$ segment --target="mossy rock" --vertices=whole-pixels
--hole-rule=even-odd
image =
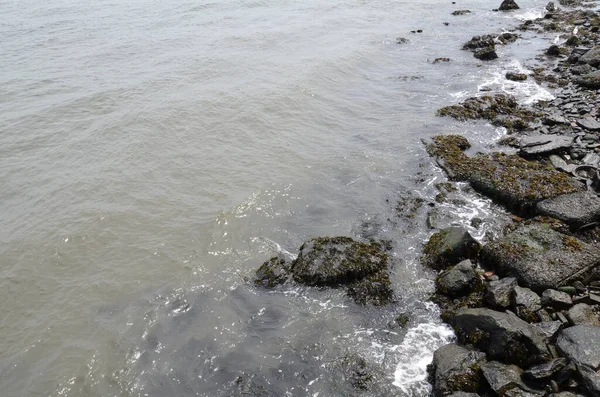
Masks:
[[[449,227],[438,232],[430,237],[423,250],[423,255],[421,258],[423,264],[434,269],[440,270],[456,264],[465,259],[475,259],[481,246],[468,232],[467,230],[461,227]]]
[[[384,306],[394,301],[394,294],[389,276],[386,272],[378,272],[359,281],[354,282],[348,286],[347,293],[358,305],[365,305]]]
[[[289,277],[289,264],[287,264],[284,258],[279,256],[275,256],[265,262],[257,269],[254,281],[255,284],[268,288],[272,288],[287,281]]]
[[[485,382],[480,371],[480,366],[486,362],[486,358],[485,353],[471,350],[465,347],[454,344],[448,344],[435,351],[432,364],[428,369],[430,374],[430,380],[433,385],[433,396],[444,396],[454,392],[478,392],[485,386]]]

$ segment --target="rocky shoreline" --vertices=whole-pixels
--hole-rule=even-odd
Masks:
[[[429,372],[434,396],[553,396],[557,397],[600,396],[600,219],[600,109],[600,14],[589,9],[595,2],[561,0],[559,6],[549,2],[544,18],[526,21],[511,32],[473,37],[463,48],[482,61],[497,59],[495,47],[515,42],[523,31],[551,32],[567,34],[565,43],[552,45],[538,58],[543,65],[530,75],[510,72],[505,77],[516,82],[532,78],[555,89],[555,99],[528,107],[520,105],[511,95],[490,93],[439,109],[438,115],[462,121],[481,119],[506,129],[507,135],[496,144],[504,150],[488,153],[469,153],[470,142],[460,135],[439,135],[426,142],[427,152],[448,176],[449,182],[442,185],[436,201],[451,201],[455,182],[462,182],[512,212],[512,221],[499,236],[480,245],[465,228],[456,226],[436,231],[423,248],[422,264],[438,272],[435,294],[430,298],[442,309],[442,319],[456,330],[457,341],[436,350]],[[255,285],[269,289],[285,283],[331,288],[343,288],[351,299],[359,305],[390,305],[397,299],[390,280],[389,257],[390,241],[357,241],[348,237],[319,237],[303,243],[295,260],[273,257],[256,271]],[[375,381],[361,357],[341,359],[349,380],[357,390],[371,389]],[[498,12],[509,12],[519,7],[514,1],[504,0]],[[423,203],[405,202],[399,204],[406,213],[415,212],[410,209]],[[469,10],[458,10],[455,15],[467,15]]]

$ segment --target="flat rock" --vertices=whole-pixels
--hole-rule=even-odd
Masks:
[[[537,328],[519,318],[512,311],[500,312],[485,308],[461,308],[455,314],[451,321],[459,339],[463,343],[472,344],[488,354],[492,359],[501,360],[508,363],[527,366],[549,360],[545,342],[545,335]]]
[[[551,289],[546,289],[542,294],[541,301],[542,305],[546,306],[550,306],[556,310],[563,310],[567,309],[573,305],[572,299],[570,295],[564,292],[559,291]]]
[[[521,139],[520,144],[521,148],[520,149],[521,154],[529,156],[554,153],[567,150],[573,145],[573,140],[571,137],[550,135],[537,135],[533,136],[526,136]]]
[[[600,327],[589,325],[578,325],[562,330],[557,339],[557,348],[567,358],[574,362],[585,386],[592,395],[600,395],[600,375],[598,371],[600,368]]]
[[[600,131],[600,122],[598,122],[595,118],[591,117],[583,117],[585,118],[578,119],[576,122],[579,126],[587,130],[594,131]]]
[[[469,233],[464,227],[448,227],[432,235],[424,247],[422,260],[423,264],[434,269],[441,270],[454,265],[465,259],[474,258],[477,254],[481,246]]]
[[[467,349],[456,344],[448,344],[435,351],[432,364],[433,374],[433,387],[435,396],[442,396],[450,393],[459,391],[466,392],[475,392],[479,390],[482,380],[478,369],[480,365],[486,361],[485,353]]]
[[[546,115],[542,120],[542,124],[551,126],[555,125],[560,125],[569,124],[568,120],[564,117],[560,115],[554,113]]]
[[[545,335],[548,340],[552,340],[556,335],[559,330],[563,327],[563,322],[556,320],[558,321],[545,321],[537,323],[531,324],[541,330],[541,332]]]
[[[508,365],[495,361],[491,361],[481,365],[481,370],[491,389],[499,396],[513,397],[522,396],[542,396],[544,392],[536,392],[528,387],[522,382],[521,377],[523,370],[515,365]]]
[[[541,201],[537,203],[536,210],[538,214],[545,215],[562,221],[566,223],[574,229],[576,229],[594,222],[600,221],[600,198],[596,195],[585,191],[561,195],[556,197]]]
[[[517,280],[513,277],[507,277],[496,281],[492,281],[487,284],[484,299],[490,306],[500,308],[508,308],[511,304],[511,297],[515,288],[517,285]]]
[[[600,260],[600,250],[574,237],[562,234],[552,229],[549,224],[540,223],[520,224],[516,230],[503,237],[486,244],[482,249],[480,257],[483,264],[496,269],[499,275],[516,277],[520,285],[527,287],[537,292],[541,292],[547,289],[570,285],[574,281],[585,277],[595,279],[598,275]]]

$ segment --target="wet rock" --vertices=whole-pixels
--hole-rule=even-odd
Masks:
[[[572,50],[570,55],[567,60],[567,62],[572,63],[576,63],[578,62],[580,57],[590,50],[589,48],[579,47],[577,47]]]
[[[513,293],[511,300],[514,312],[522,319],[530,323],[538,321],[535,312],[541,309],[541,298],[534,292],[527,288],[516,286]]]
[[[396,43],[399,44],[405,44],[409,42],[409,40],[403,37],[399,37],[396,39]]]
[[[475,287],[476,283],[480,280],[471,261],[467,259],[467,260],[461,262],[455,266],[443,272],[436,280],[436,292],[440,293],[452,298],[459,297],[467,294]]]
[[[376,379],[374,375],[369,369],[366,361],[358,355],[351,355],[344,357],[341,361],[341,368],[344,379],[350,383],[355,388],[361,390],[368,390],[370,386]]]
[[[477,392],[481,387],[482,377],[479,368],[485,361],[485,354],[481,352],[470,350],[456,344],[448,344],[438,349],[434,354],[432,366],[432,373],[434,396],[443,396],[453,392],[461,391],[466,392]]]
[[[574,362],[585,386],[592,395],[600,395],[600,375],[598,371],[600,368],[600,327],[588,325],[578,325],[562,330],[557,339],[557,347],[562,354],[569,359]]]
[[[579,119],[576,121],[577,125],[587,130],[592,131],[600,131],[600,122],[599,122],[593,117],[586,117]]]
[[[591,193],[587,192],[580,192],[567,194],[541,201],[537,204],[536,209],[537,213],[558,219],[568,224],[571,228],[576,229],[600,220],[600,198],[594,194]]]
[[[386,305],[394,301],[394,294],[388,274],[385,272],[378,272],[363,279],[350,284],[347,289],[347,293],[358,305],[368,305],[381,306]]]
[[[475,50],[495,46],[494,37],[491,35],[484,35],[482,36],[475,36],[470,40],[463,46],[463,50]]]
[[[493,60],[498,58],[498,54],[496,53],[495,48],[494,46],[490,46],[479,50],[476,50],[473,54],[475,58],[485,61],[488,61]]]
[[[520,36],[517,34],[509,32],[504,32],[498,36],[498,40],[503,44],[511,43],[516,41]]]
[[[494,391],[497,396],[508,397],[542,396],[544,392],[536,392],[528,387],[521,381],[522,369],[514,365],[506,365],[496,361],[490,361],[481,366],[481,370],[491,389]]]
[[[567,359],[563,358],[557,358],[548,362],[533,366],[527,369],[523,374],[525,378],[532,380],[540,380],[549,378],[566,367],[568,363]]]
[[[567,309],[573,305],[573,303],[570,295],[564,292],[559,291],[552,289],[548,289],[543,292],[541,299],[541,303],[545,306],[549,306],[557,310],[563,310]]]
[[[600,318],[598,313],[594,311],[593,307],[583,303],[579,303],[574,306],[568,311],[567,316],[570,322],[575,325],[584,325],[584,324],[596,326],[600,326]]]
[[[526,136],[521,139],[520,144],[521,146],[520,153],[525,156],[529,156],[554,153],[567,150],[573,145],[573,138],[565,136],[543,135],[535,135],[531,136]]]
[[[451,320],[453,326],[461,343],[474,345],[479,349],[488,353],[491,358],[516,365],[527,366],[547,361],[549,359],[545,343],[545,335],[537,328],[520,319],[513,313],[509,311],[504,313],[485,308],[475,308],[473,309],[459,309]]]
[[[547,12],[552,12],[556,11],[556,7],[555,5],[552,1],[548,3],[545,8]]]
[[[560,55],[560,47],[556,45],[551,45],[546,51],[547,56],[556,57]]]
[[[428,145],[427,151],[447,173],[450,179],[469,182],[474,189],[518,212],[527,213],[539,201],[564,194],[583,190],[583,186],[565,174],[555,170],[551,167],[537,162],[528,161],[516,155],[508,155],[503,153],[481,154],[474,157],[469,157],[462,151],[470,146],[469,142],[464,138],[456,135],[435,136],[432,143]]]
[[[515,288],[517,285],[517,280],[513,277],[507,277],[496,281],[492,281],[487,284],[486,292],[484,296],[485,301],[492,307],[503,308],[508,308],[511,304],[511,297]]]
[[[600,67],[600,46],[596,46],[588,51],[580,57],[579,58],[578,62],[581,63],[587,64],[591,66],[596,68]]]
[[[440,270],[456,264],[463,260],[476,257],[481,245],[473,238],[465,228],[459,227],[449,227],[438,232],[431,236],[423,250],[422,262],[427,266],[435,269]]]
[[[549,224],[540,223],[520,224],[515,231],[484,246],[480,256],[482,263],[495,269],[499,275],[512,276],[517,278],[519,284],[538,292],[571,284],[575,280],[588,277],[595,278],[600,258],[600,251],[588,244],[573,237],[562,234],[552,229]]]
[[[501,11],[504,11],[515,10],[520,8],[517,3],[513,0],[504,0],[501,4],[499,8],[497,8]]]
[[[577,65],[570,68],[570,72],[574,75],[584,75],[590,73],[592,73],[595,69],[591,66],[587,64],[583,64],[581,65]]]
[[[469,14],[472,12],[469,10],[456,10],[451,13],[452,15],[457,16],[462,15]]]
[[[592,89],[600,89],[600,70],[598,70],[593,72],[583,75],[576,77],[573,81],[577,84],[585,88]]]
[[[289,264],[286,264],[285,258],[281,256],[275,256],[264,263],[256,270],[255,284],[268,288],[272,288],[277,285],[285,283],[289,278]]]
[[[527,74],[523,73],[507,72],[505,76],[506,78],[507,79],[513,81],[523,81],[527,80],[528,76]]]

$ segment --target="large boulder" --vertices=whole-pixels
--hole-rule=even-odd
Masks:
[[[482,378],[479,368],[485,361],[485,353],[471,350],[456,344],[448,344],[435,351],[431,368],[432,372],[432,379],[434,396],[444,396],[452,392],[462,391],[465,392],[476,392],[481,388]]]
[[[501,4],[499,8],[497,8],[501,11],[504,11],[515,10],[520,8],[517,3],[513,0],[504,0]]]
[[[574,237],[562,234],[552,229],[549,224],[538,223],[520,224],[512,233],[491,242],[484,246],[481,252],[480,259],[487,266],[495,268],[499,275],[516,277],[520,285],[527,287],[537,292],[542,292],[547,289],[565,286],[579,279],[593,279],[597,277],[598,267],[600,263],[600,250]]]
[[[436,280],[436,292],[452,298],[460,297],[472,291],[480,280],[478,275],[471,261],[467,259],[442,273]]]
[[[600,326],[600,317],[599,313],[594,310],[593,307],[584,303],[579,303],[574,306],[567,311],[567,316],[570,322],[575,325],[582,325],[586,324],[589,325]]]
[[[456,135],[435,136],[427,148],[428,152],[446,172],[450,179],[469,182],[474,189],[518,212],[527,213],[539,201],[564,194],[577,192],[583,190],[583,185],[572,178],[548,165],[526,160],[516,155],[508,155],[503,153],[481,154],[471,157],[467,156],[463,151],[470,147],[470,143],[463,137]]]
[[[538,214],[549,216],[553,218],[558,219],[568,224],[573,230],[600,220],[600,199],[597,195],[584,191],[580,192],[567,194],[544,200],[537,203],[536,210]]]
[[[585,386],[591,394],[595,396],[600,395],[600,327],[588,325],[578,325],[562,330],[557,339],[557,347],[562,354],[569,359],[574,362]]]
[[[464,227],[453,226],[442,230],[432,235],[424,247],[422,259],[423,264],[434,269],[440,270],[456,264],[463,260],[476,257],[481,246],[469,233]]]
[[[578,62],[581,63],[587,64],[597,68],[600,67],[600,46],[596,46],[588,51],[579,58]]]
[[[484,351],[493,359],[521,366],[527,366],[547,361],[549,357],[546,345],[545,335],[540,329],[524,321],[511,312],[500,312],[485,308],[463,309],[458,310],[451,321],[460,341],[465,344],[471,344]]]

